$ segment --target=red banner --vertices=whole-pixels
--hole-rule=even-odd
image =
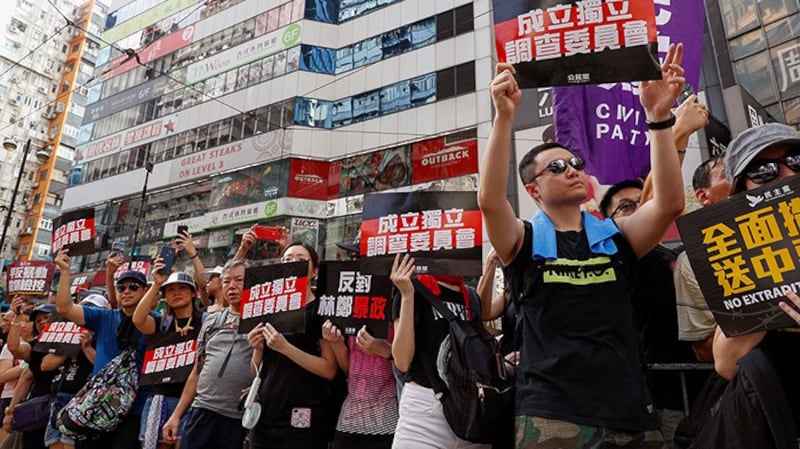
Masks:
[[[341,178],[342,164],[341,160],[330,162],[329,166],[328,181],[328,185],[327,194],[329,199],[339,198],[340,194],[340,184]]]
[[[413,179],[414,184],[442,179],[451,178],[478,172],[478,147],[477,140],[469,140],[458,142],[447,142],[445,137],[417,143],[413,145],[411,155]]]
[[[296,159],[291,159],[288,192],[289,197],[319,200],[326,200],[328,197],[328,179],[330,162],[326,162]]]
[[[126,55],[118,58],[111,62],[109,71],[102,76],[103,81],[109,79],[139,66],[139,60],[143,65],[148,63],[187,46],[193,41],[194,33],[194,25],[175,32],[153,42],[137,52],[139,58],[130,58]]]
[[[361,228],[361,254],[368,257],[418,252],[441,251],[480,248],[482,239],[482,213],[478,210],[448,209],[450,210],[429,210],[399,214],[392,214],[376,219],[363,221]]]
[[[18,294],[29,295],[44,295],[48,293],[50,289],[55,269],[55,264],[41,261],[16,261],[8,265],[7,290],[10,295]]]

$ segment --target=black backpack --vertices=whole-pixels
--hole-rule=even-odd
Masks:
[[[470,289],[470,299],[478,305],[471,310],[477,311],[469,321],[460,320],[429,290],[414,278],[415,289],[449,322],[449,334],[441,345],[436,367],[431,366],[427,358],[423,358],[426,371],[442,404],[445,417],[452,430],[459,438],[476,443],[492,443],[500,439],[501,433],[512,430],[514,399],[514,379],[506,373],[505,362],[497,341],[483,326],[480,311],[480,301],[474,290]]]

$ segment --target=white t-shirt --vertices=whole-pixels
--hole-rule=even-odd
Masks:
[[[9,399],[13,397],[15,388],[18,380],[13,380],[15,381],[5,383],[3,387],[2,393],[0,395],[0,399]],[[12,367],[15,367],[19,365],[19,361],[15,359],[13,355],[8,348],[7,344],[3,346],[2,351],[0,351],[0,360],[12,360]]]
[[[716,322],[702,293],[685,252],[682,252],[677,258],[674,273],[674,281],[675,285],[679,331],[679,341],[701,341],[714,334]]]

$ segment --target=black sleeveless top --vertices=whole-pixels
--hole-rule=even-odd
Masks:
[[[608,256],[591,253],[585,231],[556,232],[558,260],[532,260],[532,225],[526,222],[524,244],[515,259],[506,269],[506,277],[522,318],[522,353],[517,379],[516,410],[517,415],[538,416],[566,421],[581,425],[600,426],[635,432],[657,428],[658,424],[644,378],[638,335],[631,303],[631,295],[637,259],[631,247],[619,233],[613,237],[618,250],[616,255]]]

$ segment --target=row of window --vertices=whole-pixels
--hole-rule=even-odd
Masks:
[[[720,9],[723,17],[723,22],[725,27],[726,35],[730,38],[754,29],[762,25],[767,25],[779,19],[798,11],[798,4],[797,0],[719,0]]]
[[[286,128],[294,124],[305,126],[332,128],[385,115],[419,105],[445,99],[475,91],[475,66],[473,61],[465,64],[424,75],[379,89],[335,101],[327,101],[305,98],[295,98],[260,108],[244,115],[239,114],[208,124],[135,148],[126,150],[86,163],[82,170],[85,175],[81,182],[90,182],[143,167],[146,160],[157,163],[280,128]]]
[[[378,89],[337,100],[330,101],[301,97],[297,99],[294,122],[296,125],[330,129],[344,126],[422,105],[475,91],[475,65],[473,61],[433,73],[423,75]]]
[[[301,70],[330,74],[338,74],[428,45],[447,38],[474,30],[472,3],[441,13],[436,16],[410,24],[335,51],[328,49],[303,45],[301,55],[297,54],[300,49],[294,48],[184,88],[173,82],[171,88],[167,88],[163,98],[151,101],[134,109],[125,110],[97,121],[91,133],[85,131],[83,135],[93,135],[95,139],[134,126],[197,104],[271,79],[297,69],[300,56],[299,66]],[[296,7],[297,2],[290,2],[256,17],[256,36],[274,29],[282,23],[279,17],[289,17],[290,7]],[[177,89],[170,94],[172,88]]]

